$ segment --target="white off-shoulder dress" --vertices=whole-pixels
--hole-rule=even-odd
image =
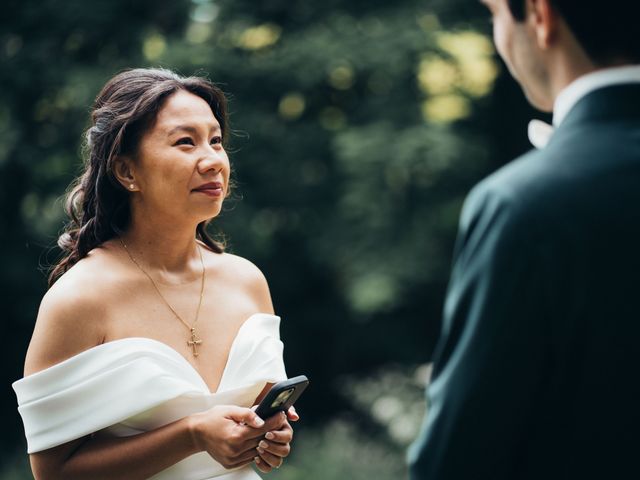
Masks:
[[[244,322],[235,338],[217,391],[212,393],[201,376],[183,356],[164,343],[146,338],[124,338],[93,347],[58,364],[17,381],[13,384],[18,400],[18,408],[23,420],[29,453],[42,451],[102,430],[115,436],[125,437],[152,430],[194,413],[206,410],[216,405],[232,405],[250,407],[265,385],[286,379],[283,357],[283,345],[279,337],[280,317],[268,314],[254,314]],[[255,480],[260,478],[249,465],[233,471],[228,470],[202,451],[185,459],[151,478],[158,480]]]

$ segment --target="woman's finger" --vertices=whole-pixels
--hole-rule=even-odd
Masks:
[[[272,471],[272,467],[265,462],[260,456],[256,456],[254,459],[256,466],[260,471],[264,473],[268,473]]]
[[[278,430],[267,432],[265,435],[265,439],[269,442],[285,444],[286,443],[291,443],[293,436],[293,429],[289,428],[288,429]]]
[[[265,450],[258,446],[257,450],[259,454],[260,460],[264,462],[272,468],[278,468],[282,465],[283,461],[283,457],[276,455]]]
[[[220,462],[228,469],[237,468],[244,465],[251,463],[257,455],[257,451],[255,447],[241,453],[235,454],[230,455],[224,462]]]
[[[279,443],[269,442],[262,440],[259,444],[257,448],[258,452],[266,451],[270,453],[283,458],[289,455],[290,451],[290,443]]]
[[[235,469],[249,464],[253,461],[256,454],[255,450],[248,455],[243,455],[242,457],[234,459],[233,461],[228,463],[224,468],[231,469]]]
[[[300,418],[294,406],[291,406],[287,411],[287,418],[291,421],[298,421]]]

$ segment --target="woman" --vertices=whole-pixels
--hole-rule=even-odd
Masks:
[[[67,209],[73,221],[58,242],[67,254],[52,271],[50,288],[43,299],[25,362],[25,377],[14,384],[26,430],[32,468],[36,479],[204,479],[245,480],[259,478],[248,465],[254,462],[263,473],[279,466],[289,452],[292,430],[287,420],[298,420],[294,411],[262,421],[251,409],[272,383],[286,378],[278,332],[279,318],[274,316],[268,286],[261,272],[247,260],[223,252],[223,247],[206,234],[206,224],[219,214],[229,190],[230,164],[223,145],[228,129],[224,94],[207,80],[196,77],[182,78],[167,70],[138,69],[120,73],[106,84],[96,101],[87,135],[88,161],[84,172],[69,195]]]

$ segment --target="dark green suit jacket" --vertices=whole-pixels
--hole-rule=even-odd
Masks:
[[[517,159],[473,188],[463,208],[452,274],[444,311],[443,331],[435,354],[434,376],[427,392],[429,410],[421,434],[408,453],[412,480],[518,479],[640,479],[640,83],[598,89],[577,102],[546,147]]]

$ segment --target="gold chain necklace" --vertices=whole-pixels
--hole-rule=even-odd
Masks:
[[[195,357],[199,356],[198,347],[204,342],[197,336],[196,328],[202,303],[205,283],[206,271],[203,260],[201,247],[197,244],[202,270],[200,296],[193,325],[189,325],[174,309],[162,294],[154,280],[142,267],[136,260],[131,253],[122,238],[119,238],[123,247],[132,261],[143,274],[149,279],[160,297],[178,320],[190,330],[190,338],[187,342],[187,345],[192,348],[192,352]]]

